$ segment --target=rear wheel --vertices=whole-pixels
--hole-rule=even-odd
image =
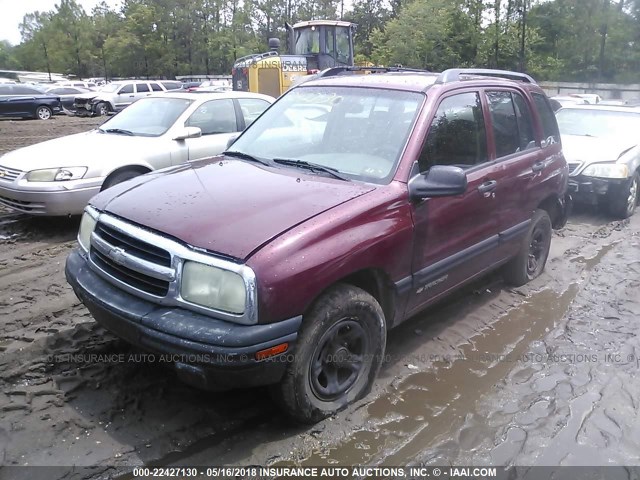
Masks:
[[[530,227],[527,234],[523,240],[519,251],[517,255],[505,265],[503,272],[503,276],[506,282],[515,286],[519,286],[523,285],[539,276],[544,269],[548,257],[552,234],[552,226],[550,218],[547,212],[543,210],[535,210]]]
[[[108,177],[103,184],[102,191],[113,186],[143,174],[144,173],[137,170],[124,170],[113,174]]]
[[[321,296],[305,316],[297,344],[294,360],[289,366],[281,382],[272,389],[275,399],[289,416],[300,423],[315,423],[330,415],[339,411],[369,392],[382,363],[386,340],[386,326],[383,312],[379,304],[370,294],[354,286],[343,284],[334,287]]]
[[[108,105],[104,102],[99,102],[94,108],[95,113],[100,116],[104,116],[108,114],[109,113],[109,109]]]
[[[610,214],[623,219],[630,217],[634,212],[638,203],[640,184],[640,176],[637,171],[635,172],[620,189],[611,192],[608,205]]]
[[[45,106],[39,106],[36,110],[36,115],[38,119],[45,120],[49,120],[52,116],[52,111],[49,107]]]

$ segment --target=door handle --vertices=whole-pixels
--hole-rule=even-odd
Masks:
[[[532,171],[535,172],[539,172],[543,170],[547,164],[543,161],[539,162],[536,162],[532,167]]]
[[[478,191],[483,194],[487,194],[495,189],[497,185],[497,181],[493,180],[489,181],[487,181],[482,184],[478,187]]]

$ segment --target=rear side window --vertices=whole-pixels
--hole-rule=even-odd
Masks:
[[[494,91],[492,92],[487,92],[487,96],[494,138],[496,154],[496,158],[499,158],[516,153],[520,150],[520,142],[515,110],[510,92],[502,91]]]
[[[245,127],[247,127],[270,105],[267,101],[259,99],[238,99],[239,104],[244,118],[245,123]]]
[[[521,95],[517,93],[512,93],[516,114],[520,139],[520,149],[524,150],[537,147],[533,128],[533,123],[531,113],[527,103]]]
[[[489,91],[487,96],[492,122],[492,127],[494,135],[496,158],[500,158],[532,148],[536,147],[535,138],[533,132],[531,115],[528,107],[522,96],[516,92],[498,91]]]
[[[124,94],[133,93],[133,84],[126,84],[119,92],[119,94]]]
[[[428,132],[426,141],[419,159],[420,170],[424,172],[434,165],[452,165],[467,168],[487,161],[487,155],[486,132],[480,98],[479,94],[470,92],[455,95],[445,98],[440,104]]]
[[[137,84],[136,87],[138,93],[149,92],[149,86],[146,84]]]
[[[152,83],[150,84],[152,91],[163,91],[163,90],[159,84],[155,83]]]
[[[214,100],[203,103],[188,119],[185,126],[190,126],[199,127],[202,131],[202,135],[229,133],[235,132],[238,130],[236,122],[235,110],[232,99],[222,99],[220,100]]]
[[[555,116],[550,106],[546,97],[540,94],[534,93],[533,98],[541,119],[543,131],[543,138],[542,147],[545,147],[560,141],[560,136]]]

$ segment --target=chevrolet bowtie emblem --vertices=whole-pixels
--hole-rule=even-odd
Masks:
[[[4,170],[0,170],[0,178],[5,177],[7,174],[8,176],[8,171]]]
[[[108,256],[110,258],[115,262],[119,264],[124,266],[126,263],[126,255],[125,250],[119,247],[114,247],[109,251]]]

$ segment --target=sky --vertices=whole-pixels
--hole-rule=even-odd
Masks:
[[[15,45],[19,44],[21,40],[19,26],[25,14],[37,11],[46,11],[53,10],[56,4],[60,0],[0,0],[0,40],[6,40]],[[98,4],[101,0],[75,0],[89,15],[94,6]],[[108,5],[113,7],[120,4],[118,0],[106,0]]]

